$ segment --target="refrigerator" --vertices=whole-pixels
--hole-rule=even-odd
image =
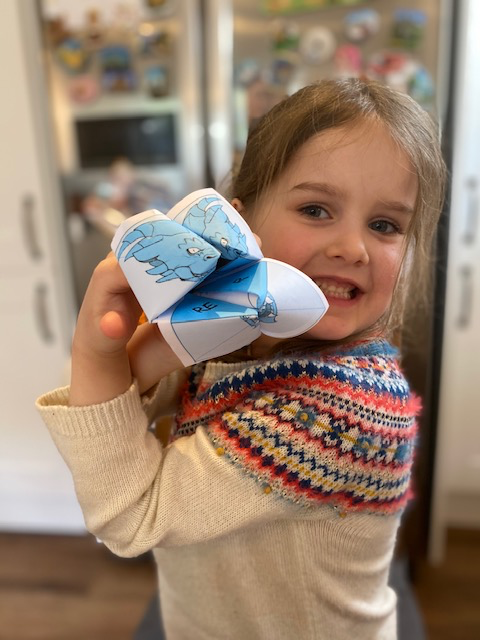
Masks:
[[[223,191],[232,169],[241,159],[249,130],[271,106],[304,85],[327,77],[369,76],[408,93],[437,117],[442,127],[445,156],[451,170],[457,145],[474,144],[462,127],[462,110],[471,98],[465,88],[474,78],[474,61],[462,93],[458,84],[459,73],[474,50],[467,47],[466,31],[474,28],[473,3],[466,0],[420,0],[404,3],[393,0],[189,0],[75,0],[36,0],[49,114],[54,134],[56,171],[63,199],[66,237],[79,305],[94,266],[107,253],[114,228],[125,217],[151,207],[165,210],[193,190],[209,186]],[[435,301],[430,315],[413,320],[413,340],[404,342],[404,367],[412,385],[424,402],[415,475],[416,499],[406,513],[398,547],[406,553],[414,569],[429,547],[441,548],[438,531],[447,527],[448,518],[440,518],[443,493],[438,481],[439,450],[443,445],[440,390],[444,376],[443,346],[448,343],[445,306],[448,272],[450,292],[457,290],[456,269],[448,262],[450,230],[456,226],[458,208],[450,190],[438,233],[435,269]],[[468,298],[475,270],[463,264],[458,277],[463,296]],[[457,178],[468,185],[471,211],[478,182],[472,176]],[[471,237],[476,224],[475,212],[467,215]]]
[[[377,0],[369,3],[341,0],[120,0],[91,1],[37,0],[51,117],[55,133],[58,176],[61,183],[78,303],[82,299],[92,268],[108,249],[108,237],[123,215],[127,216],[151,207],[165,211],[187,193],[209,185],[222,190],[229,178],[231,169],[241,158],[250,126],[275,103],[302,86],[325,77],[368,75],[410,93],[430,110],[443,109],[448,82],[445,61],[450,3],[426,0],[410,3],[409,8],[392,0]]]

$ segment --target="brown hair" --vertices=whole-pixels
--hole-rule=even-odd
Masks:
[[[407,296],[417,304],[426,301],[430,271],[430,259],[433,237],[443,202],[446,172],[439,141],[439,129],[430,115],[410,97],[373,81],[354,79],[326,80],[304,87],[272,108],[256,125],[250,133],[243,158],[237,172],[233,171],[228,197],[241,200],[248,215],[262,195],[285,170],[297,150],[311,137],[329,129],[344,127],[348,134],[348,127],[378,122],[383,123],[398,146],[409,158],[417,176],[418,190],[415,210],[406,237],[405,254],[389,311],[376,328],[389,336],[400,327],[405,314]],[[414,283],[408,276],[413,271],[415,275]]]

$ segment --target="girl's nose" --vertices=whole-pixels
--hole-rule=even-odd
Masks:
[[[326,252],[327,257],[340,259],[351,264],[368,264],[369,260],[369,256],[363,235],[360,231],[355,231],[351,230],[346,232],[339,232],[333,241],[329,243]]]

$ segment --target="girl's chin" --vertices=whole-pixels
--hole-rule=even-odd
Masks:
[[[303,338],[326,341],[332,341],[343,340],[359,332],[360,328],[349,326],[344,326],[342,322],[333,319],[329,319],[325,323],[323,318],[320,322],[302,336]]]
[[[326,341],[338,341],[343,340],[347,338],[352,334],[349,332],[333,332],[318,331],[312,330],[302,335],[303,338],[311,340]]]

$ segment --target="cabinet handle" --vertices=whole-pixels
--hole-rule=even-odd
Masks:
[[[45,343],[52,343],[54,340],[54,334],[51,328],[48,306],[48,288],[46,283],[41,282],[36,284],[34,292],[34,313],[40,336]]]
[[[24,195],[22,202],[22,223],[25,242],[30,257],[35,261],[42,259],[43,253],[39,241],[35,221],[35,201],[33,195],[28,193]]]
[[[466,181],[467,191],[467,205],[465,230],[463,236],[463,240],[464,244],[470,245],[474,243],[476,238],[478,223],[479,205],[478,190],[477,192],[478,183],[477,179],[472,176]]]
[[[473,278],[472,269],[470,266],[464,265],[460,270],[460,303],[459,314],[457,320],[457,327],[460,329],[466,329],[470,323],[472,313],[473,301]]]

